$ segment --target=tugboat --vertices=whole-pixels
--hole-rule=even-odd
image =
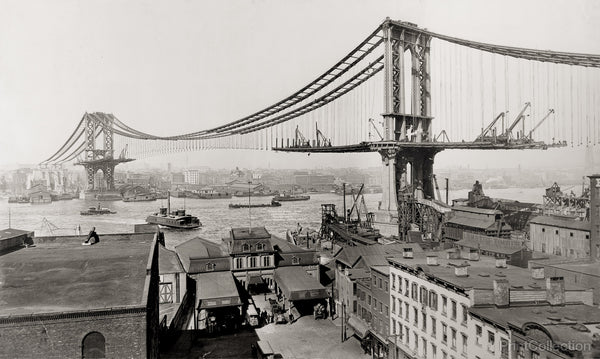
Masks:
[[[277,195],[273,197],[273,201],[283,202],[290,201],[300,201],[309,200],[311,196],[305,195],[297,195],[285,193],[282,195]]]
[[[167,208],[161,207],[158,213],[151,214],[146,218],[146,222],[150,224],[154,224],[166,227],[185,229],[193,229],[202,226],[201,222],[199,221],[198,217],[193,216],[185,213],[185,209],[181,209],[171,212],[170,207],[170,193],[167,196]]]
[[[107,208],[102,208],[99,203],[97,207],[89,207],[89,209],[85,211],[81,211],[80,214],[83,215],[97,215],[112,214],[116,214],[116,212],[111,210]]]
[[[280,207],[281,203],[277,201],[273,200],[272,199],[271,203],[263,204],[229,204],[229,208],[231,209],[246,208],[251,208],[272,207]]]

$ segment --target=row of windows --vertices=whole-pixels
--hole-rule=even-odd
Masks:
[[[572,237],[574,236],[574,233],[573,232],[569,232],[569,236]],[[589,239],[591,235],[587,234],[585,236],[586,239]],[[559,230],[555,230],[555,234],[557,235],[559,234]],[[546,233],[545,232],[545,228],[543,227],[542,227],[542,232]]]
[[[382,302],[377,300],[375,297],[370,297],[372,296],[364,291],[359,290],[361,289],[357,289],[357,296],[359,300],[365,302],[365,298],[366,300],[366,305],[370,307],[373,311],[379,311],[380,313],[385,315],[385,317],[389,317],[389,307]]]
[[[429,344],[425,336],[420,337],[417,331],[411,332],[410,326],[405,326],[394,320],[392,320],[392,335],[396,336],[408,347],[417,352],[421,353],[421,356],[429,358],[438,358],[438,347],[432,342]],[[450,337],[448,337],[448,327],[444,324],[442,324],[442,342],[448,345],[454,352],[458,352],[457,347],[457,332],[455,328],[450,328]],[[466,355],[468,348],[468,338],[466,334],[461,333],[461,354]],[[440,350],[441,358],[446,359],[448,358],[448,353],[444,350]],[[454,356],[450,356],[450,358],[455,358]]]
[[[252,256],[248,257],[239,257],[235,258],[234,263],[234,269],[245,268],[254,268],[259,266],[258,264],[260,259],[260,267],[267,267],[271,266],[271,256]],[[207,265],[207,271],[208,269],[208,263]]]
[[[435,311],[438,311],[438,294],[422,286],[420,287],[417,295],[417,284],[412,282],[412,299],[422,304],[423,311],[427,307],[428,307]],[[458,313],[457,302],[452,299],[448,300],[447,296],[439,295],[441,299],[441,314],[449,317],[456,322]],[[396,297],[392,294],[391,299],[392,313],[395,313],[397,307],[400,315],[401,317],[402,305],[403,302],[400,297]],[[465,305],[461,305],[462,312],[461,321],[462,325],[467,325],[468,315],[468,309]],[[450,302],[450,311],[448,314],[448,302]],[[405,302],[405,306],[408,307],[409,303]]]
[[[388,281],[386,280],[382,280],[382,278],[378,277],[374,274],[372,276],[372,282],[373,288],[380,288],[378,289],[383,290],[387,293],[389,289],[388,286]]]
[[[480,346],[487,345],[487,350],[491,353],[495,353],[496,347],[496,342],[495,333],[491,331],[487,330],[487,341],[484,340],[483,335],[483,328],[479,325],[475,325],[475,339],[476,345]],[[508,342],[505,338],[501,338],[501,357],[508,357]]]
[[[257,243],[255,246],[255,250],[257,251],[261,251],[265,250],[266,247],[264,243]],[[247,243],[244,243],[242,246],[242,251],[247,252],[251,251],[252,247],[253,246]]]

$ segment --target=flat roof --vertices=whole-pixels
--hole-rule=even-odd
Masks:
[[[595,262],[590,259],[578,259],[553,258],[549,259],[536,259],[531,262],[533,263],[545,266],[550,266],[574,272],[581,273],[593,276],[600,277],[600,262]]]
[[[154,233],[140,233],[138,234],[101,234],[99,243],[88,246],[81,246],[83,236],[73,236],[36,238],[34,246],[17,250],[0,256],[0,316],[9,315],[20,315],[87,310],[138,305],[146,305],[144,294],[146,271],[154,237]]]
[[[580,230],[583,231],[590,231],[591,226],[590,222],[586,221],[576,221],[576,220],[557,217],[551,216],[538,216],[531,219],[530,223],[545,225],[563,228]]]
[[[311,276],[301,267],[281,267],[274,270],[274,279],[286,297],[290,300],[314,299],[327,298],[328,294],[325,287],[321,285],[317,279]]]
[[[252,227],[250,230],[247,226],[243,228],[231,228],[232,239],[234,240],[255,239],[259,239],[270,238],[271,236],[265,227]]]
[[[487,243],[484,241],[480,241],[467,239],[463,239],[453,244],[466,247],[473,249],[480,249],[486,251],[497,253],[506,254],[513,254],[519,252],[524,249],[523,247],[509,246],[504,246],[499,243]]]
[[[474,207],[457,205],[452,207],[453,210],[459,212],[465,212],[491,215],[501,214],[503,213],[499,210],[489,209]]]
[[[29,233],[33,234],[33,231],[22,230],[10,228],[2,230],[0,230],[0,240],[2,240],[16,237],[25,234],[29,234]]]
[[[545,279],[533,279],[531,271],[528,269],[510,265],[505,268],[496,268],[495,265],[496,258],[489,256],[480,256],[480,260],[472,261],[463,258],[459,259],[447,259],[445,250],[433,252],[415,253],[412,259],[397,257],[391,258],[387,260],[393,265],[406,266],[415,270],[421,269],[424,273],[435,277],[462,289],[493,289],[493,281],[496,279],[507,279],[513,289],[534,290],[546,289],[546,283]],[[456,276],[454,272],[454,267],[467,263],[468,276],[464,277]],[[570,281],[565,281],[565,290],[585,290],[589,289]],[[437,255],[438,266],[427,265],[427,256]]]

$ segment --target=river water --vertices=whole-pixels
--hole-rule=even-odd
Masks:
[[[183,230],[165,229],[165,235],[168,247],[172,247],[187,240],[198,236],[215,242],[228,235],[228,231],[233,227],[244,227],[249,225],[251,217],[252,226],[264,226],[273,234],[283,238],[287,229],[294,229],[299,222],[303,227],[318,230],[321,220],[321,203],[335,203],[340,214],[344,197],[331,193],[311,194],[310,200],[294,202],[283,202],[281,207],[252,208],[250,218],[248,209],[229,209],[228,203],[247,203],[247,198],[215,199],[214,200],[171,198],[171,209],[185,208],[187,213],[198,216],[204,226],[194,230]],[[35,231],[36,236],[53,235],[75,235],[75,228],[79,225],[83,234],[88,232],[94,225],[98,234],[132,232],[134,224],[144,223],[147,215],[158,211],[159,206],[166,206],[166,199],[147,202],[101,202],[101,206],[109,208],[118,213],[109,215],[87,216],[80,215],[80,211],[85,210],[92,206],[97,206],[99,202],[79,199],[53,202],[48,204],[9,204],[6,198],[0,200],[0,229],[9,227],[9,210],[12,228]],[[530,188],[524,189],[510,188],[506,189],[486,190],[486,194],[492,197],[514,199],[519,201],[541,203],[544,188]],[[369,211],[375,211],[382,194],[365,194],[365,202]],[[448,192],[450,200],[467,197],[468,189]],[[269,203],[270,197],[252,198],[252,203]],[[352,199],[347,195],[348,204]]]

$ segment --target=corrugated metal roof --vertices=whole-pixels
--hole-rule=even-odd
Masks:
[[[530,220],[530,223],[545,225],[564,228],[581,230],[584,231],[590,231],[591,226],[589,221],[579,221],[571,219],[567,219],[558,217],[548,216],[537,216]]]
[[[455,211],[460,212],[465,212],[483,214],[494,215],[498,214],[502,214],[502,212],[498,210],[479,208],[475,207],[463,206],[454,206],[451,208]]]
[[[481,219],[468,218],[459,216],[455,216],[455,217],[448,220],[447,223],[455,224],[457,225],[476,228],[482,229],[484,230],[497,227],[497,224],[493,218],[479,218]]]

